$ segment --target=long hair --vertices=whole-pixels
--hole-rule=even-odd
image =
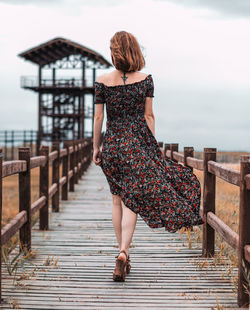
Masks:
[[[131,72],[140,71],[145,65],[145,60],[143,55],[139,44],[136,38],[131,33],[124,31],[119,31],[114,34],[110,41],[110,46],[112,62],[116,69],[125,72]]]

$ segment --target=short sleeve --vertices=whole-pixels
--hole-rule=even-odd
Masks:
[[[104,93],[103,84],[98,82],[95,82],[94,84],[95,90],[94,103],[97,104],[105,104],[105,100]]]
[[[154,84],[153,80],[152,75],[149,75],[148,81],[147,82],[146,97],[154,97]]]

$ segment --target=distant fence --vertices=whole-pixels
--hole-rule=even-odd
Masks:
[[[14,160],[18,158],[18,147],[30,147],[31,156],[39,155],[39,150],[37,150],[37,144],[38,130],[0,130],[0,146],[3,150],[3,160]],[[47,128],[44,128],[45,132],[43,132],[44,136],[43,136],[41,141],[47,142],[46,143],[51,145],[51,136],[46,136],[48,133]],[[92,138],[92,132],[84,130],[84,138]],[[77,139],[78,131],[74,132],[74,137],[71,135],[67,140],[73,140]],[[64,139],[61,139],[60,142],[63,143]]]
[[[0,130],[0,146],[4,151],[4,160],[13,160],[16,156],[15,152],[16,152],[18,146],[30,147],[31,151],[31,156],[36,155],[36,151],[35,146],[37,142],[37,131],[35,130]]]
[[[232,247],[238,252],[238,305],[241,307],[249,306],[249,293],[246,288],[250,289],[246,278],[244,274],[244,265],[250,272],[250,155],[240,155],[240,171],[232,169],[216,162],[216,148],[204,148],[203,156],[202,160],[194,158],[194,147],[184,147],[184,154],[178,153],[178,144],[169,144],[165,143],[163,149],[163,142],[158,142],[159,146],[162,147],[163,154],[176,162],[180,162],[189,167],[203,171],[203,206],[201,206],[201,215],[205,223],[203,226],[202,257],[210,257],[214,256],[215,238],[215,231]],[[215,204],[216,182],[216,176],[227,182],[240,187],[239,222],[239,235],[235,232],[219,218],[215,214],[216,207]]]
[[[53,142],[51,153],[48,146],[41,146],[39,156],[31,157],[30,149],[26,147],[19,148],[19,159],[12,161],[3,161],[3,156],[2,149],[0,149],[0,223],[2,223],[2,179],[11,175],[19,174],[19,213],[7,224],[1,230],[1,235],[0,244],[2,253],[2,246],[7,242],[19,231],[20,247],[20,251],[26,252],[31,250],[32,233],[31,220],[31,216],[39,211],[39,228],[42,230],[49,230],[49,199],[52,198],[52,212],[59,212],[60,191],[62,200],[68,200],[68,191],[74,191],[74,186],[88,167],[92,160],[92,149],[93,141],[91,137],[85,139],[68,141],[64,141],[62,150],[58,141]],[[39,199],[31,205],[31,170],[36,167],[40,167]],[[52,184],[49,188],[49,164],[52,164]],[[0,258],[0,302],[1,300],[1,268],[2,262]],[[62,177],[60,177],[60,165],[62,162]]]

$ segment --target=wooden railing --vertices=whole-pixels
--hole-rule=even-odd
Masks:
[[[240,167],[240,171],[234,170],[216,162],[216,148],[204,148],[203,160],[193,158],[194,152],[194,147],[184,147],[184,154],[178,153],[178,144],[165,144],[163,151],[164,155],[177,162],[182,162],[185,166],[203,171],[203,206],[201,206],[201,215],[205,223],[203,227],[202,254],[205,257],[210,257],[214,255],[215,243],[215,231],[231,246],[238,251],[238,305],[241,307],[249,305],[249,294],[245,291],[246,280],[243,273],[243,262],[249,271],[250,267],[250,155],[241,155]],[[68,191],[74,191],[74,186],[77,182],[92,160],[92,138],[74,141],[65,141],[62,149],[59,148],[59,143],[54,141],[51,153],[48,146],[41,146],[40,152],[39,156],[31,157],[29,148],[19,148],[19,160],[3,162],[2,157],[2,150],[0,150],[0,221],[2,218],[2,178],[15,174],[19,174],[19,212],[12,221],[2,229],[0,244],[1,246],[13,237],[16,232],[20,231],[20,249],[28,252],[31,248],[31,216],[39,210],[39,228],[43,230],[49,229],[49,219],[48,206],[49,198],[52,198],[52,209],[55,213],[59,211],[59,207],[60,191],[62,200],[68,200]],[[239,224],[239,235],[235,232],[219,218],[215,214],[215,196],[216,176],[229,183],[240,186]],[[30,176],[31,168],[40,167],[40,191],[39,199],[31,205],[30,193],[31,191]],[[49,188],[49,164],[52,163],[52,184]],[[59,177],[59,170],[62,161],[62,178]],[[0,299],[1,297],[1,281],[0,283]],[[160,147],[163,147],[163,143],[159,142]],[[1,260],[0,262],[0,276],[1,274]]]
[[[186,166],[197,169],[203,172],[203,205],[200,210],[205,224],[203,224],[202,253],[202,257],[210,257],[214,256],[215,244],[215,231],[233,248],[238,252],[238,303],[239,307],[244,307],[249,306],[249,294],[246,290],[248,284],[244,275],[243,265],[250,271],[250,155],[240,155],[240,171],[232,169],[216,162],[216,148],[204,148],[203,156],[203,160],[194,158],[194,147],[184,147],[184,154],[178,153],[178,144],[169,144],[165,143],[163,149],[163,142],[158,142],[159,145],[162,149],[164,155],[177,162],[181,162]],[[218,217],[215,214],[216,207],[215,203],[216,183],[216,176],[227,182],[240,187],[239,222],[239,235],[235,232]]]
[[[17,160],[3,162],[3,156],[2,149],[0,149],[0,223],[2,223],[2,179],[10,175],[19,174],[19,213],[7,224],[1,230],[1,235],[0,244],[2,253],[2,246],[7,242],[19,231],[20,246],[19,250],[25,253],[31,250],[32,233],[31,220],[31,216],[39,211],[39,229],[44,230],[49,230],[49,199],[52,198],[52,212],[59,212],[59,208],[60,192],[62,200],[68,200],[68,191],[74,191],[74,186],[92,161],[92,137],[80,140],[64,141],[63,146],[61,150],[59,142],[53,142],[50,154],[48,146],[41,146],[39,156],[31,157],[29,148],[24,147],[18,149],[19,153],[19,159]],[[31,170],[36,167],[40,167],[39,199],[31,204]],[[52,184],[49,188],[49,164],[52,164]],[[2,263],[0,257],[0,302],[1,300],[1,267]],[[60,177],[60,165],[62,162],[62,177]]]

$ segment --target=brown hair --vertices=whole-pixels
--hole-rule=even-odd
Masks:
[[[110,45],[112,62],[116,69],[125,72],[131,72],[140,71],[145,65],[145,60],[143,55],[139,44],[137,40],[131,33],[124,31],[119,31],[114,34],[110,41]]]

